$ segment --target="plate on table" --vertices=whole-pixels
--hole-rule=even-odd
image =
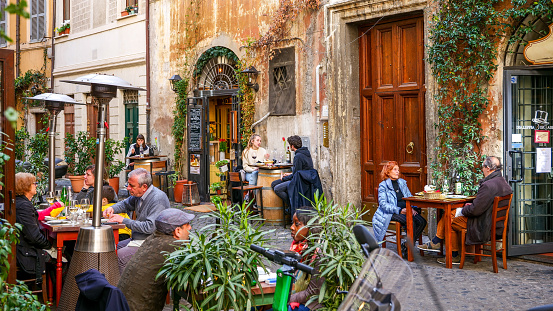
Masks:
[[[45,216],[44,220],[45,219],[47,221],[57,220],[57,218],[55,217],[49,216]]]
[[[464,199],[468,197],[469,196],[462,195],[458,195],[450,194],[452,195],[447,195],[446,198],[449,199]]]
[[[424,192],[422,191],[420,192],[415,193],[416,196],[424,196]]]
[[[46,222],[49,225],[56,225],[67,224],[71,222],[67,220],[51,220]]]

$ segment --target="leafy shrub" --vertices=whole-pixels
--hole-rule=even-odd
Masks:
[[[90,137],[88,132],[81,131],[74,135],[68,133],[66,134],[65,143],[65,161],[68,165],[68,174],[75,175],[84,175],[88,166],[92,164],[92,159],[94,158],[96,149],[96,140],[94,137]]]

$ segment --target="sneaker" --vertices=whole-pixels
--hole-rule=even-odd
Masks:
[[[460,263],[461,257],[459,254],[458,256],[452,257],[452,264],[455,265],[459,265]],[[446,259],[445,257],[443,258],[439,258],[438,257],[437,262],[441,264],[446,264]]]
[[[418,245],[417,248],[424,251],[437,252],[439,252],[441,248],[441,243],[434,243],[431,241],[428,242],[422,245]]]
[[[401,245],[402,258],[406,260],[408,259],[408,250],[406,245],[405,242],[402,242]]]

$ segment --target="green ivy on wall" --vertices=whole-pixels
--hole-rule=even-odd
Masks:
[[[484,156],[481,151],[481,144],[484,140],[480,118],[488,106],[489,100],[488,86],[497,69],[497,44],[501,37],[511,33],[517,34],[510,39],[516,41],[532,30],[531,27],[518,27],[521,19],[529,15],[539,16],[551,10],[552,4],[550,0],[541,0],[533,2],[513,0],[512,5],[503,10],[497,10],[499,0],[438,0],[438,9],[431,21],[429,31],[428,61],[437,84],[437,91],[434,98],[438,104],[438,119],[435,125],[437,132],[436,158],[431,162],[433,184],[441,186],[445,179],[452,179],[459,176],[464,186],[463,193],[474,194],[478,186],[478,180],[482,177],[480,168]]]
[[[187,116],[187,101],[188,79],[186,77],[180,81],[176,82],[177,95],[175,111],[173,111],[174,117],[174,122],[172,126],[172,134],[175,140],[174,149],[174,154],[175,170],[178,179],[182,179],[184,176],[184,169],[186,166],[186,140]]]
[[[244,60],[239,62],[238,61],[237,77],[239,86],[240,106],[241,114],[240,141],[244,149],[247,145],[252,133],[251,127],[254,121],[255,109],[255,92],[251,88],[247,86],[248,78],[246,74],[242,74],[241,72],[249,67]]]
[[[220,57],[222,56],[238,64],[239,59],[233,51],[225,47],[220,46],[216,46],[209,49],[203,53],[195,64],[195,68],[193,72],[193,77],[198,77],[201,73],[206,64],[213,58]]]

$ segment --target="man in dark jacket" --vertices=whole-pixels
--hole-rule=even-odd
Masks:
[[[288,186],[293,178],[294,174],[302,170],[309,170],[313,169],[313,164],[311,156],[309,151],[306,147],[302,147],[302,142],[300,137],[296,135],[286,138],[290,146],[291,150],[295,152],[295,155],[293,161],[292,173],[284,173],[281,178],[272,182],[271,186],[276,194],[282,199],[285,206],[290,206],[290,200],[288,192]]]
[[[501,170],[502,166],[498,158],[489,156],[484,160],[482,169],[484,177],[479,183],[479,188],[476,197],[472,203],[467,203],[464,207],[452,212],[452,250],[447,250],[453,252],[453,264],[459,264],[460,260],[458,239],[461,235],[462,230],[467,229],[466,241],[460,241],[468,245],[487,243],[491,240],[490,234],[491,234],[493,203],[495,197],[508,195],[512,193],[512,189],[502,175]],[[436,237],[431,241],[418,248],[429,251],[438,251],[445,236],[445,226],[444,222],[445,216],[438,224]],[[496,233],[499,237],[503,232],[503,225],[501,222],[496,225]],[[445,264],[445,258],[439,258],[438,262]]]
[[[89,270],[75,276],[75,279],[80,292],[78,298],[75,310],[78,311],[130,311],[127,301],[120,289],[110,284],[102,273],[95,269],[89,269]]]

